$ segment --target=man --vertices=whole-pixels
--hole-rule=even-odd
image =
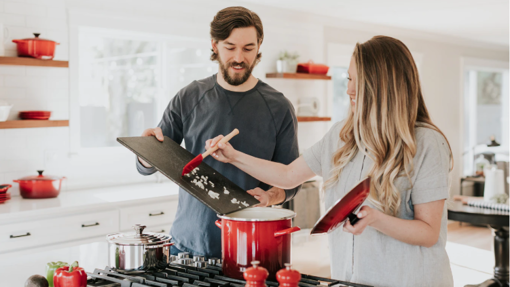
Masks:
[[[181,90],[170,102],[158,127],[145,130],[141,136],[155,136],[158,140],[163,141],[163,134],[180,144],[184,139],[186,149],[195,155],[205,152],[205,141],[221,134],[227,134],[237,127],[241,133],[229,141],[237,149],[257,157],[288,164],[298,157],[297,122],[292,105],[282,94],[256,78],[250,73],[260,60],[259,48],[263,40],[263,27],[260,19],[254,12],[242,7],[229,7],[218,12],[211,23],[212,60],[219,63],[219,72],[211,77],[193,82]],[[221,258],[221,233],[214,223],[218,216],[212,210],[181,188],[176,216],[170,232],[175,243],[171,250],[174,255],[181,251],[189,252],[193,255]],[[298,189],[284,190],[269,187],[231,165],[222,163],[208,157],[203,161],[238,185],[259,200],[261,206],[280,204],[294,197]],[[144,175],[153,174],[156,170],[138,157],[137,165],[138,171]]]

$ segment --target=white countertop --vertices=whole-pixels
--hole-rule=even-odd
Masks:
[[[25,199],[19,196],[15,197],[3,204],[0,204],[0,223],[11,223],[36,217],[39,218],[57,214],[70,212],[77,213],[82,211],[87,212],[92,208],[99,210],[106,210],[120,206],[166,200],[176,200],[178,196],[178,187],[175,183],[162,183],[136,184],[103,188],[85,189],[87,190],[61,192],[58,197],[47,199]]]

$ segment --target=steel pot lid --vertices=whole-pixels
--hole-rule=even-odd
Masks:
[[[281,208],[261,207],[252,207],[248,208],[223,215],[218,215],[219,218],[238,221],[274,221],[291,219],[295,217],[296,213],[291,210]]]
[[[143,230],[147,227],[143,225],[137,224],[132,227],[136,231],[133,233],[119,233],[107,235],[108,242],[117,244],[122,245],[146,245],[155,247],[167,243],[173,238],[169,235],[161,233],[155,233],[151,232],[143,233]]]
[[[65,177],[59,176],[43,175],[44,170],[38,170],[39,175],[35,175],[23,177],[15,181],[51,181],[63,179]]]

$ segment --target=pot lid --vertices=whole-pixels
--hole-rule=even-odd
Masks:
[[[133,233],[119,233],[107,235],[107,240],[111,243],[122,245],[151,245],[149,246],[165,244],[169,242],[172,238],[170,235],[161,233],[155,233],[151,232],[143,233],[143,230],[147,227],[144,225],[137,224],[132,227],[136,231]]]
[[[296,216],[294,211],[286,209],[281,208],[261,207],[252,207],[248,208],[223,215],[218,215],[219,218],[240,221],[273,221],[290,219]]]
[[[21,39],[21,41],[29,40],[42,41],[53,42],[57,43],[56,42],[51,40],[39,38],[40,34],[41,33],[34,33],[32,34],[36,37],[32,38],[29,38]]]
[[[34,180],[39,181],[46,181],[46,180],[50,181],[59,180],[63,178],[63,177],[47,175],[43,175],[44,170],[38,170],[39,175],[36,175],[28,176],[18,179],[18,181],[30,181]]]
[[[332,206],[328,210],[318,221],[312,229],[310,233],[315,234],[329,233],[342,225],[351,213],[352,213],[358,209],[369,195],[370,191],[370,177],[367,177],[360,182]]]

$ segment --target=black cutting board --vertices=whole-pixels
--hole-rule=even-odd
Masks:
[[[157,169],[160,172],[178,185],[183,189],[219,214],[226,214],[252,206],[260,202],[234,183],[214,169],[203,162],[198,166],[198,170],[195,170],[187,176],[181,176],[184,166],[194,158],[196,157],[171,139],[165,136],[163,142],[159,142],[156,138],[152,136],[146,137],[120,137],[116,140]],[[199,187],[200,184],[194,183],[193,181],[200,182],[204,188]],[[209,191],[217,194],[212,194],[215,198],[211,197]],[[208,180],[204,180],[206,176]],[[228,194],[224,191],[227,190]]]

